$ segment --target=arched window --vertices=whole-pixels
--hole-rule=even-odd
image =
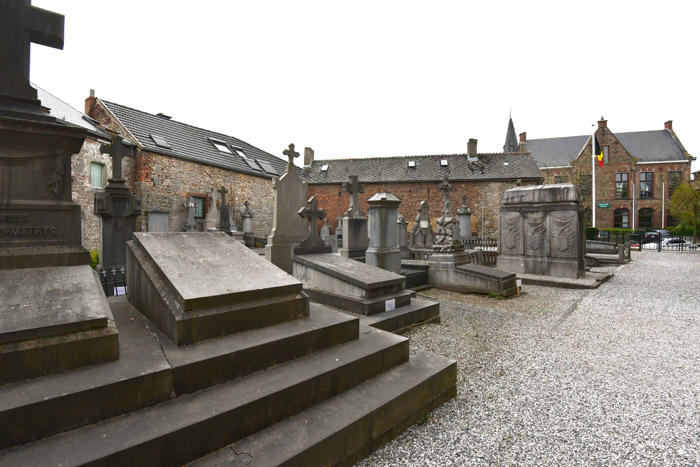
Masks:
[[[653,228],[654,210],[650,208],[643,208],[639,210],[639,220],[638,224],[640,229],[649,229]]]
[[[613,228],[629,228],[629,210],[624,208],[619,209],[615,209],[614,214],[614,223]]]

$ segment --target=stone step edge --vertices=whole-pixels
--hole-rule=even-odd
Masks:
[[[391,440],[440,405],[456,396],[456,361],[420,350],[404,364],[359,385],[331,399],[189,464],[188,467],[203,467],[221,465],[246,465],[253,460],[257,467],[283,465],[288,466],[337,465],[349,465],[365,457],[385,443]]]
[[[369,326],[386,331],[394,333],[400,333],[413,327],[429,323],[440,323],[440,319],[439,302],[424,298],[413,298],[411,304],[382,313],[366,316],[351,314],[360,318],[360,325]]]
[[[98,462],[102,465],[140,465],[155,461],[168,465],[181,464],[196,459],[291,416],[357,385],[408,360],[408,339],[382,331],[362,326],[359,339],[231,381],[100,422],[69,431],[0,452],[0,466],[29,465],[68,465]]]

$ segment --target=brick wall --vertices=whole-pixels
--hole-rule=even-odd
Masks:
[[[474,211],[471,217],[473,233],[480,233],[481,226],[482,202],[484,209],[484,233],[489,234],[495,234],[498,229],[498,217],[504,191],[515,186],[515,182],[451,182],[454,188],[450,195],[453,216],[462,203],[462,195],[467,194],[467,205]],[[378,192],[389,192],[403,199],[398,211],[407,219],[409,232],[412,229],[419,205],[421,201],[427,201],[429,205],[431,224],[435,230],[437,218],[442,215],[442,192],[439,188],[440,182],[419,182],[415,183],[365,183],[364,193],[360,195],[361,207],[366,216],[368,211],[367,199]],[[337,226],[337,214],[343,215],[350,205],[350,195],[342,191],[341,184],[329,184],[327,185],[309,185],[308,192],[308,197],[314,196],[318,199],[320,207],[326,210],[328,220],[332,232]]]

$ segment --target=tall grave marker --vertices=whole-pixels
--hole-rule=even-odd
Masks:
[[[364,260],[365,253],[369,245],[368,234],[368,221],[360,207],[359,194],[364,192],[364,185],[359,183],[357,175],[351,175],[348,182],[344,182],[342,186],[342,190],[350,194],[350,205],[343,218],[343,246],[340,250],[341,255],[353,259]]]

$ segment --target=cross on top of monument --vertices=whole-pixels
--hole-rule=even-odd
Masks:
[[[18,97],[28,99],[36,99],[37,94],[35,89],[30,86],[30,43],[35,43],[58,49],[63,49],[64,21],[64,16],[59,14],[31,6],[31,0],[2,0],[0,4],[0,57],[0,95]]]
[[[295,151],[295,145],[292,143],[291,145],[290,143],[288,149],[284,150],[282,153],[288,157],[288,165],[290,166],[294,166],[293,159],[300,156],[299,152]]]
[[[448,177],[445,177],[439,188],[443,191],[443,215],[450,218],[451,214],[450,197],[449,192],[455,188],[449,183]]]
[[[317,221],[321,219],[325,218],[326,214],[325,209],[318,209],[318,202],[315,197],[311,197],[307,202],[307,206],[302,208],[298,212],[299,216],[303,218],[308,219],[310,223],[310,230],[312,238],[317,236]]]
[[[362,217],[364,213],[360,210],[359,197],[359,193],[364,193],[364,184],[359,184],[357,175],[351,175],[349,178],[349,182],[343,182],[342,187],[343,191],[350,193],[351,200],[349,209],[345,213],[345,217]]]
[[[125,157],[134,157],[134,149],[131,145],[124,144],[124,140],[118,135],[112,135],[111,144],[101,144],[100,152],[110,154],[113,160],[112,179],[118,180],[122,180],[122,159]]]

